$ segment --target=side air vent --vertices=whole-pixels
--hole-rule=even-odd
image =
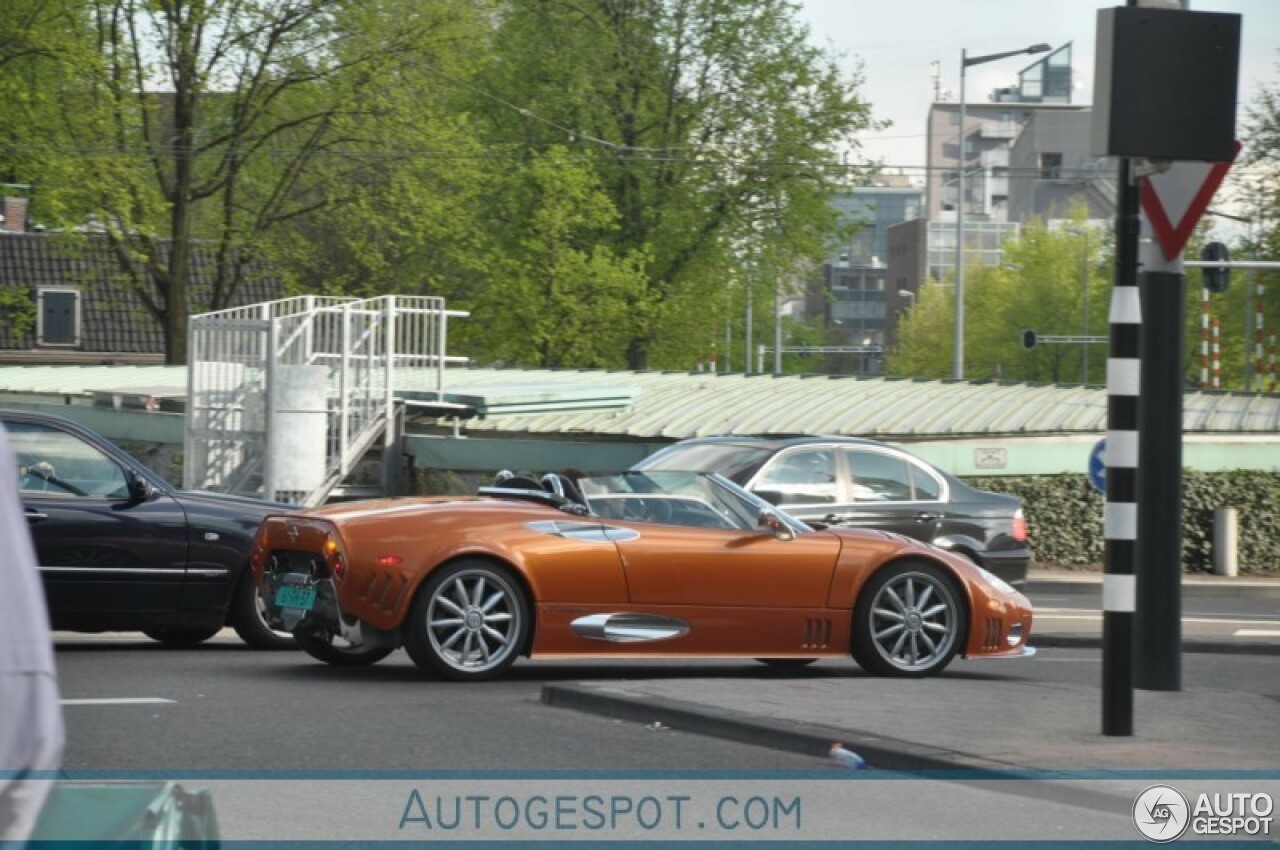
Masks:
[[[803,648],[809,649],[818,648],[826,648],[830,643],[832,628],[832,620],[823,618],[805,618]]]
[[[987,618],[985,625],[983,648],[990,650],[997,650],[1005,648],[1004,643],[1001,620],[997,618]]]
[[[394,610],[399,603],[405,591],[407,585],[403,577],[398,574],[375,573],[365,591],[362,595],[362,599],[375,607],[385,610]]]

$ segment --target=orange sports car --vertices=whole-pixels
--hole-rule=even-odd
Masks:
[[[798,666],[818,658],[851,656],[871,674],[921,677],[942,671],[957,653],[970,657],[1026,657],[1033,612],[1027,599],[1003,581],[961,557],[896,534],[804,524],[715,473],[630,472],[607,477],[503,476],[476,496],[390,499],[352,503],[267,518],[259,530],[251,560],[272,627],[292,631],[302,649],[322,661],[341,666],[373,664],[403,646],[418,667],[453,680],[487,680],[507,670],[520,657],[748,657],[773,665]]]

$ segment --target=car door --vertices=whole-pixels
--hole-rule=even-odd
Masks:
[[[628,523],[638,533],[634,538],[618,540],[617,546],[624,560],[630,599],[644,605],[682,605],[727,608],[820,608],[825,605],[840,545],[834,536],[820,533],[801,534],[790,540],[778,540],[767,530],[750,531],[669,526],[653,523]]]
[[[944,511],[944,484],[941,479],[911,458],[900,453],[875,447],[841,448],[848,477],[849,506],[840,512],[843,526],[874,529],[897,533],[930,543],[937,536]]]
[[[831,646],[845,645],[849,617],[834,615],[825,607],[841,545],[836,536],[822,532],[801,533],[788,540],[777,539],[770,531],[668,526],[656,523],[627,522],[635,536],[615,538],[625,569],[631,607],[642,616],[657,617],[660,624],[679,635],[678,639],[656,643],[619,644],[617,649],[625,654],[747,654],[761,656],[825,653]]]
[[[153,490],[144,500],[129,496],[129,476],[122,461],[76,432],[41,423],[9,419],[5,424],[19,468],[19,487],[55,626],[61,616],[91,611],[95,616],[176,610],[185,578],[187,555],[187,532],[184,511],[170,495]]]

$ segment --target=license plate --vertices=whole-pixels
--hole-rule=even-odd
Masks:
[[[310,611],[314,606],[316,598],[316,590],[314,586],[309,587],[289,585],[285,585],[277,589],[275,596],[275,605],[280,608],[289,608]]]

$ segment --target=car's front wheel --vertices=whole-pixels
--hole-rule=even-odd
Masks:
[[[273,630],[266,620],[266,609],[259,588],[250,571],[246,570],[240,579],[233,596],[229,620],[239,637],[249,646],[258,649],[274,650],[295,648],[296,644],[293,636],[287,632]]]
[[[294,634],[297,645],[310,656],[331,665],[341,667],[358,667],[372,665],[385,658],[393,652],[395,648],[382,645],[360,644],[351,643],[333,634],[300,630]]]
[[[872,577],[861,592],[854,611],[853,655],[858,664],[870,673],[887,676],[920,677],[936,674],[946,667],[960,648],[967,632],[967,610],[956,584],[943,568],[923,561],[908,561],[887,566]]]
[[[404,637],[406,651],[419,667],[434,674],[457,681],[477,681],[491,679],[506,671],[515,661],[524,646],[530,627],[529,604],[522,586],[505,568],[483,560],[464,560],[440,569],[425,582],[412,608]]]

